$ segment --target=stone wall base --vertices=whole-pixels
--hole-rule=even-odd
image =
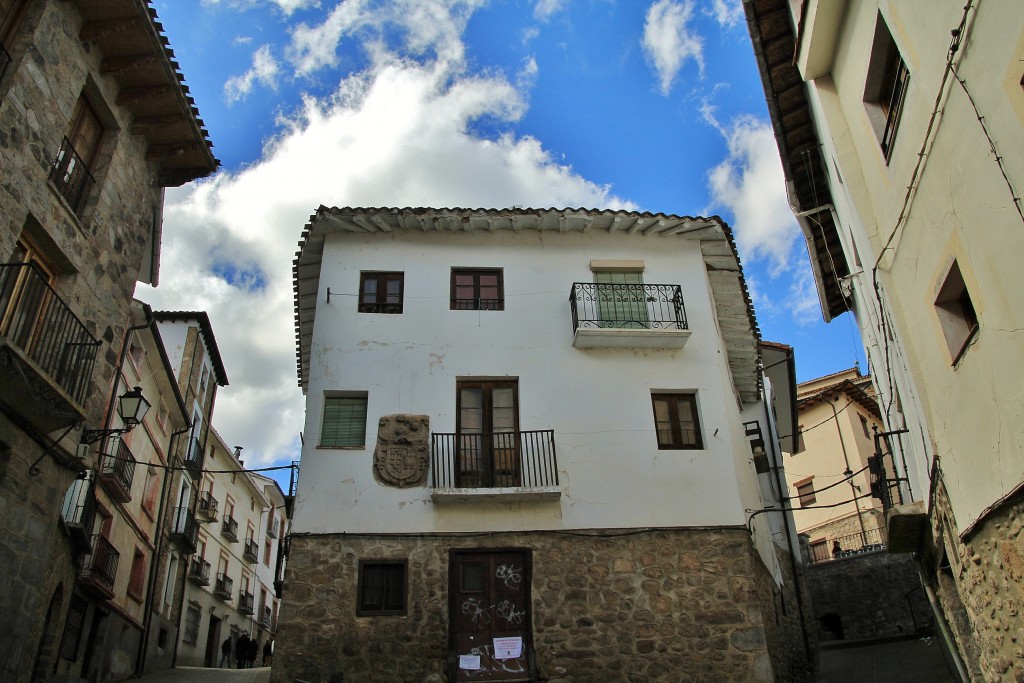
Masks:
[[[449,635],[449,552],[460,549],[525,549],[530,553],[529,600],[536,680],[619,681],[766,682],[776,680],[766,638],[766,619],[778,624],[771,579],[743,529],[675,529],[665,530],[505,533],[450,536],[383,536],[309,535],[292,537],[272,678],[274,682],[301,680],[312,683],[372,681],[389,682],[455,681]],[[356,616],[359,560],[399,559],[407,561],[407,608],[402,616]]]

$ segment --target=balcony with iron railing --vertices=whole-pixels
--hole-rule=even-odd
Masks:
[[[126,502],[131,500],[131,490],[136,460],[130,449],[119,436],[111,436],[105,443],[104,453],[102,457],[98,474],[99,480],[112,498],[120,502]]]
[[[240,591],[239,595],[238,612],[244,615],[252,615],[254,612],[254,595],[250,592]]]
[[[267,528],[266,533],[267,538],[274,539],[278,537],[279,529],[279,519],[275,517],[270,517]]]
[[[237,533],[238,529],[238,522],[230,515],[226,515],[223,519],[221,532],[222,536],[226,538],[233,543],[238,541],[238,537]]]
[[[188,579],[194,583],[201,586],[208,586],[210,583],[211,569],[211,563],[200,557],[192,557],[189,568]]]
[[[663,284],[624,284],[575,282],[569,296],[574,337],[573,346],[577,348],[683,348],[690,336],[680,286]]]
[[[272,612],[271,607],[265,606],[261,608],[260,614],[261,614],[260,620],[260,624],[265,628],[269,630],[271,625],[272,617]]]
[[[256,542],[251,537],[245,541],[243,552],[243,558],[251,562],[255,563],[259,561],[259,548]]]
[[[92,484],[92,472],[86,472],[83,478],[74,480],[66,492],[62,508],[62,518],[73,545],[78,552],[92,551],[92,529],[96,511],[96,500]]]
[[[111,598],[114,593],[114,587],[119,559],[119,553],[107,538],[99,534],[95,534],[92,538],[92,552],[84,556],[78,578],[79,584],[104,598]]]
[[[201,494],[198,504],[198,516],[207,522],[217,521],[219,502],[213,497],[212,492],[208,491]]]
[[[231,599],[233,591],[233,579],[225,574],[221,573],[217,575],[214,587],[214,595],[221,599],[223,601],[228,601]]]
[[[40,432],[47,433],[84,417],[83,406],[88,398],[98,349],[100,344],[50,285],[48,276],[33,263],[8,263],[0,265],[0,399],[11,407]]]
[[[197,548],[199,525],[191,510],[186,507],[179,507],[174,509],[170,539],[186,554],[194,553]]]
[[[518,500],[551,500],[560,497],[557,465],[553,430],[484,433],[435,433],[431,435],[432,449],[432,499],[436,502],[464,502],[483,499]]]
[[[203,452],[201,444],[198,438],[193,437],[188,440],[188,448],[185,459],[185,466],[195,475],[200,475],[203,463]]]
[[[812,543],[810,547],[811,563],[814,564],[858,556],[871,553],[882,552],[886,550],[885,529],[870,528],[863,531],[841,536],[829,537]]]
[[[75,150],[68,138],[63,138],[62,145],[52,165],[49,178],[51,182],[59,193],[65,200],[75,214],[80,216],[84,210],[91,190],[95,182],[91,172],[83,157]]]

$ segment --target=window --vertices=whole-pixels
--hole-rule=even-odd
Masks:
[[[697,409],[696,393],[655,393],[652,397],[658,445],[659,449],[703,449]]]
[[[172,606],[174,601],[174,596],[176,585],[178,557],[173,553],[169,558],[164,590],[164,598],[163,603],[165,615],[170,615]]]
[[[190,600],[186,610],[183,638],[184,642],[189,644],[196,645],[198,638],[201,613],[199,604]]]
[[[858,414],[864,436],[870,438],[871,436],[869,425],[868,421],[866,417]]]
[[[403,310],[404,282],[404,272],[362,272],[360,276],[360,290],[358,311],[365,313],[401,314]]]
[[[518,391],[518,380],[483,381],[475,380],[459,380],[457,384],[457,436],[458,459],[455,485],[463,488],[477,488],[519,486]]]
[[[795,483],[795,487],[801,507],[805,507],[816,502],[816,497],[813,485],[813,478],[809,478]]]
[[[360,561],[357,615],[398,615],[405,614],[406,574],[407,563],[403,560],[382,560],[378,561]]]
[[[910,77],[909,72],[900,55],[898,48],[880,13],[877,18],[874,37],[863,98],[868,116],[879,142],[886,162],[890,158],[905,99]]]
[[[96,110],[84,95],[78,100],[69,125],[68,132],[53,163],[50,174],[50,180],[75,213],[80,216],[83,211],[94,181],[93,173],[99,152],[103,134],[103,125]]]
[[[503,277],[503,271],[499,269],[453,269],[451,275],[451,293],[450,310],[504,310]]]
[[[367,411],[367,396],[363,396],[329,396],[325,398],[325,402],[319,447],[333,448],[365,447],[365,438]]]
[[[264,565],[269,567],[271,563],[272,551],[272,542],[266,539],[264,547],[264,556],[263,561]]]
[[[953,364],[957,363],[979,329],[979,321],[972,301],[957,262],[954,259],[944,280],[934,304],[936,312]]]
[[[595,271],[594,276],[597,287],[597,300],[601,327],[616,328],[634,328],[645,329],[649,327],[649,320],[646,297],[643,282],[643,273],[639,271]]]
[[[71,599],[59,650],[60,657],[73,662],[77,660],[77,655],[86,614],[88,602],[77,594],[73,594]]]
[[[135,549],[133,558],[127,591],[129,596],[141,602],[143,599],[143,595],[145,580],[145,554],[138,549]]]

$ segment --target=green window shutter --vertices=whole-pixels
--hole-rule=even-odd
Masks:
[[[365,446],[365,439],[367,408],[367,397],[327,397],[325,402],[320,442],[320,446],[329,447],[360,447]]]
[[[649,320],[643,286],[642,271],[594,271],[595,281],[598,286],[598,303],[601,326],[611,328],[647,328]]]

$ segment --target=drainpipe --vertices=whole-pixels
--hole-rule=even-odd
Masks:
[[[849,459],[842,432],[841,427],[838,421],[838,414],[835,408],[833,401],[837,399],[839,395],[836,395],[828,402],[834,414],[834,420],[839,438],[846,468],[843,475],[849,479],[851,493],[862,535],[862,547],[868,545],[866,532],[859,503],[857,489],[852,479],[853,472],[850,466]]]
[[[158,510],[153,560],[150,567],[148,584],[144,606],[144,621],[142,639],[136,661],[135,673],[137,677],[144,673],[146,656],[151,628],[155,588],[159,565],[159,559],[164,546],[164,530],[168,489],[173,478],[173,470],[168,469],[161,487],[160,505]],[[173,464],[176,441],[180,435],[191,431],[192,425],[190,421],[183,429],[172,432],[169,443],[167,462]]]
[[[945,619],[937,597],[924,572],[920,558],[915,558],[920,580],[927,596],[947,652],[955,667],[958,679],[962,683],[966,683],[971,680],[966,667],[959,653],[955,639]]]

